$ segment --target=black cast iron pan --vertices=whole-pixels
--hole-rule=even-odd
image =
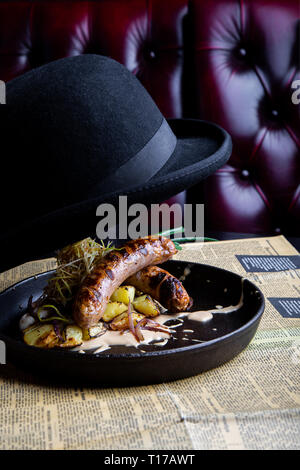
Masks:
[[[187,266],[191,269],[183,284],[194,301],[192,310],[201,310],[214,308],[218,305],[226,306],[238,304],[242,288],[244,292],[243,304],[237,311],[230,313],[215,313],[212,320],[202,323],[185,319],[183,325],[177,328],[174,337],[163,346],[143,345],[142,350],[132,347],[116,347],[98,354],[83,354],[66,350],[44,350],[28,346],[23,342],[18,329],[18,322],[27,305],[30,295],[37,298],[53,272],[44,273],[20,282],[0,294],[0,340],[4,341],[6,346],[7,361],[33,374],[44,377],[49,384],[57,380],[75,385],[121,386],[159,383],[189,377],[216,367],[232,359],[248,345],[255,333],[264,310],[264,299],[262,293],[254,284],[247,280],[243,282],[241,277],[228,271],[202,264],[179,261],[169,261],[161,265],[177,277],[181,276]],[[204,342],[194,342],[195,338]],[[184,331],[193,329],[193,333]]]

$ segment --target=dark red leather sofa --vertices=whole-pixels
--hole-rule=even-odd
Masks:
[[[0,1],[0,79],[6,81],[34,67],[65,56],[88,53],[97,53],[110,56],[124,64],[142,81],[166,117],[196,117],[213,121],[224,127],[233,137],[233,153],[229,163],[201,185],[188,191],[188,200],[206,203],[206,228],[227,231],[276,234],[281,232],[300,235],[300,127],[299,105],[292,104],[292,83],[299,78],[299,0],[153,0],[35,1],[6,1]]]

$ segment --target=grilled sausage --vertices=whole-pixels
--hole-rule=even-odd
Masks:
[[[84,328],[88,328],[98,323],[104,312],[107,304],[114,290],[122,284],[125,279],[147,266],[162,263],[170,258],[177,252],[174,243],[170,240],[164,237],[150,237],[147,238],[128,241],[121,250],[114,250],[107,254],[95,267],[90,275],[86,277],[77,294],[75,300],[73,307],[73,317],[75,322],[80,326]]]
[[[190,305],[191,299],[180,281],[167,271],[157,266],[148,266],[130,277],[126,280],[126,284],[132,285],[143,292],[150,295],[171,312],[175,312],[186,311]]]

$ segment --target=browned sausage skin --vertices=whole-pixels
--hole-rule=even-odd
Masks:
[[[84,328],[89,328],[99,322],[105,310],[107,304],[114,290],[118,287],[129,277],[144,268],[150,265],[159,264],[169,259],[177,252],[174,244],[170,239],[163,237],[149,237],[142,239],[132,240],[126,243],[121,251],[113,251],[107,254],[95,267],[90,275],[86,277],[77,294],[75,300],[73,307],[73,317],[75,322],[80,326]]]
[[[157,266],[148,266],[130,277],[126,280],[126,284],[132,285],[158,301],[171,312],[175,312],[186,311],[189,306],[190,306],[191,300],[188,294],[180,281],[175,277],[165,270]]]

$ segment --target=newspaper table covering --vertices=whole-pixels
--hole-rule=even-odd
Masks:
[[[104,389],[98,388],[64,388],[40,382],[8,365],[0,365],[0,449],[132,449],[178,450],[209,449],[300,449],[300,314],[293,310],[285,316],[267,299],[266,309],[255,338],[241,354],[223,366],[191,378],[158,385],[127,388]],[[182,251],[177,254],[177,259],[201,262],[231,270],[255,282],[263,292],[266,298],[284,298],[300,300],[300,269],[268,272],[248,272],[236,255],[243,255],[248,257],[260,255],[294,257],[299,254],[283,236],[185,245]],[[29,276],[55,267],[55,259],[29,263],[0,275],[0,290]]]

